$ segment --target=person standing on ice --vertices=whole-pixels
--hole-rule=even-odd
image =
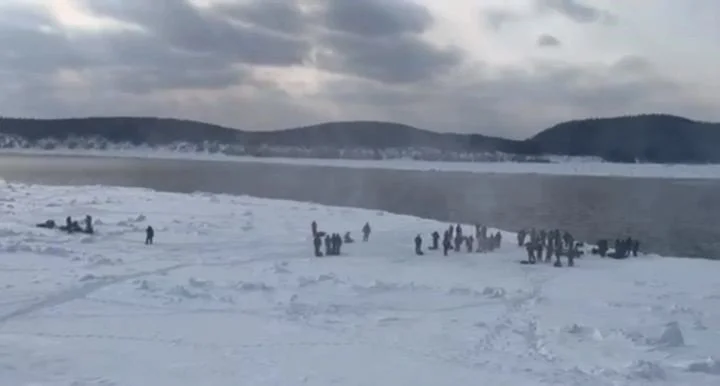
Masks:
[[[526,232],[525,229],[521,229],[517,234],[517,238],[518,246],[522,247],[525,243]]]
[[[421,234],[417,234],[414,240],[415,247],[415,251],[416,255],[424,255],[423,251],[422,250],[422,239],[420,235]]]
[[[148,226],[146,229],[146,237],[145,244],[148,245],[153,244],[154,240],[154,230],[152,226]]]
[[[362,229],[363,237],[363,241],[366,242],[369,240],[369,237],[371,233],[371,229],[369,223],[370,222],[366,222]]]
[[[317,234],[317,225],[316,221],[312,221],[311,226],[312,235],[314,238]]]
[[[439,248],[439,240],[440,236],[438,232],[436,231],[435,231],[431,234],[432,240],[432,246],[428,249],[433,250],[438,250]]]
[[[530,264],[534,264],[536,263],[535,252],[535,247],[532,242],[529,242],[525,244],[525,246],[528,257],[528,263]]]
[[[449,229],[445,231],[443,239],[443,252],[444,256],[448,256],[448,252],[451,248],[452,247],[451,240],[451,232]]]
[[[640,244],[639,240],[635,239],[632,244],[632,253],[634,257],[637,257],[638,255],[639,248]]]
[[[465,241],[467,252],[468,253],[472,253],[473,251],[473,245],[474,239],[472,235],[470,235],[465,237]]]
[[[323,255],[321,251],[322,244],[322,240],[320,235],[316,233],[314,237],[313,241],[315,256],[318,257],[322,257]]]
[[[324,241],[325,249],[325,255],[327,256],[331,256],[332,254],[332,240],[330,235],[326,233]]]

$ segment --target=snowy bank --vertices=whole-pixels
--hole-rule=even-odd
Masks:
[[[574,176],[694,179],[720,179],[720,164],[696,165],[650,164],[627,164],[603,162],[593,158],[584,158],[549,156],[550,162],[543,163],[502,161],[490,162],[456,162],[426,161],[405,159],[365,160],[339,159],[297,158],[237,156],[203,152],[190,152],[170,150],[140,150],[132,149],[100,150],[64,149],[45,150],[31,149],[0,149],[0,154],[53,155],[93,156],[159,159],[177,159],[211,161],[260,163],[371,169],[405,170],[412,171],[440,171],[505,174],[526,174]]]
[[[157,193],[150,190],[94,186],[56,187],[0,183],[0,377],[2,385],[239,385],[476,385],[645,385],[650,383],[703,386],[719,383],[720,282],[714,261],[651,257],[620,261],[583,256],[574,268],[554,268],[550,265],[525,266],[518,264],[524,254],[506,233],[503,248],[492,254],[414,255],[412,241],[416,233],[426,234],[447,225],[433,221],[375,211],[226,195]],[[310,221],[317,220],[321,230],[358,233],[367,220],[374,230],[370,242],[345,245],[342,257],[311,258]],[[87,213],[95,217],[98,235],[69,235],[32,226],[51,217],[60,222],[67,214],[79,219]],[[143,229],[150,223],[156,230],[156,245],[145,247]]]

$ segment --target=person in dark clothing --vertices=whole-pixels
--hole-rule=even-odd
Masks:
[[[455,252],[459,252],[462,244],[463,240],[462,234],[456,232],[455,236],[454,245],[455,249],[454,247]]]
[[[363,237],[363,242],[367,242],[371,233],[371,228],[369,224],[369,222],[366,222],[362,229]]]
[[[88,234],[93,234],[94,232],[93,226],[92,223],[92,217],[89,215],[88,214],[85,218],[85,225],[84,232]]]
[[[640,243],[639,240],[635,239],[634,241],[633,239],[632,249],[632,253],[634,257],[637,257],[638,255]]]
[[[450,250],[452,246],[451,241],[451,232],[447,229],[444,234],[443,241],[443,252],[444,256],[448,256],[448,251]]]
[[[455,228],[455,233],[461,237],[462,237],[463,233],[462,228],[460,224],[457,224]]]
[[[473,244],[474,240],[473,236],[469,235],[471,236],[466,236],[465,239],[466,248],[468,253],[472,253],[473,251]]]
[[[603,239],[598,241],[597,245],[598,253],[601,257],[606,257],[609,248],[608,241],[607,239]]]
[[[438,232],[436,231],[435,231],[431,234],[432,240],[432,246],[428,249],[433,250],[438,250],[439,248],[439,240],[440,236]]]
[[[449,225],[448,230],[447,229],[448,233],[449,240],[451,240],[452,242],[454,235],[454,229],[453,225]]]
[[[154,243],[154,234],[155,234],[154,230],[152,226],[148,226],[146,229],[146,238],[145,243],[146,245],[150,245]]]
[[[501,247],[502,243],[502,234],[499,232],[498,231],[495,235],[495,245],[498,250]]]
[[[338,233],[335,234],[334,254],[337,256],[341,255],[341,249],[343,244],[343,240],[340,234]]]
[[[354,239],[350,236],[350,232],[346,232],[344,236],[343,241],[345,243],[354,243]]]
[[[73,221],[70,215],[67,217],[66,218],[66,222],[65,229],[68,233],[72,233],[73,231]]]
[[[313,238],[314,237],[317,235],[317,225],[316,221],[312,221],[311,226],[311,230]]]
[[[525,229],[521,229],[517,234],[517,238],[518,246],[522,247],[525,243],[525,240],[527,233]]]
[[[535,247],[532,242],[529,242],[525,244],[525,246],[528,257],[528,263],[530,264],[534,264],[536,263],[535,252]]]
[[[574,259],[578,257],[579,257],[579,253],[578,249],[574,246],[573,247],[569,249],[567,254],[568,262],[568,267],[573,267],[574,265]]]
[[[326,256],[331,256],[332,254],[332,240],[331,235],[327,234],[326,234],[324,239],[325,253]]]
[[[322,240],[321,236],[316,233],[313,239],[314,252],[316,257],[322,257],[323,255],[321,251],[322,244]]]
[[[419,234],[415,237],[414,241],[415,247],[415,251],[416,255],[424,255],[423,251],[422,250],[422,239],[420,235]]]

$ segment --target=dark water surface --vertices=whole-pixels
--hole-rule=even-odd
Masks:
[[[642,248],[666,255],[720,258],[720,180],[706,180],[525,175],[511,174],[483,174],[463,172],[405,171],[204,161],[107,158],[95,157],[31,156],[0,155],[0,178],[12,181],[60,185],[95,184],[142,187],[171,192],[204,192],[237,194],[315,202],[325,204],[377,209],[453,222],[479,222],[509,230],[525,227],[567,228],[579,238],[593,242],[599,239],[630,235],[638,237],[642,242]]]

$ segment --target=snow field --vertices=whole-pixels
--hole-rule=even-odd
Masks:
[[[511,233],[503,233],[503,248],[491,254],[414,255],[413,237],[420,232],[427,247],[430,232],[448,226],[434,221],[374,211],[275,200],[207,194],[186,195],[100,186],[68,187],[33,186],[0,182],[0,385],[158,385],[474,385],[717,385],[720,380],[720,362],[713,359],[720,349],[720,280],[711,261],[650,256],[622,261],[585,256],[572,268],[519,265],[525,254]],[[343,233],[350,230],[357,240],[365,220],[374,228],[370,242],[344,245],[342,257],[313,258],[309,222],[316,220],[321,230]],[[93,216],[98,234],[90,237],[37,228],[33,225],[51,218],[61,222],[67,214],[80,219],[86,214]],[[156,245],[144,246],[144,229],[149,224],[156,229]]]

